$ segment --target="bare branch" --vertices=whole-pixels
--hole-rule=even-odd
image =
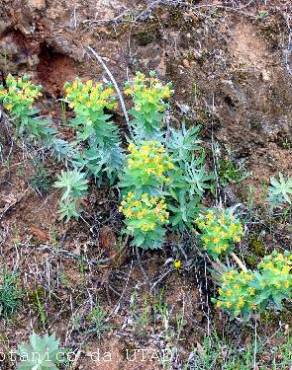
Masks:
[[[124,100],[121,92],[115,79],[113,75],[109,69],[106,65],[102,58],[94,49],[89,46],[87,48],[94,56],[102,66],[108,75],[114,86],[118,95],[120,101],[121,107],[123,111],[127,125],[128,125],[129,131],[131,135],[132,137],[133,135],[132,130],[130,124],[129,117],[126,108]]]

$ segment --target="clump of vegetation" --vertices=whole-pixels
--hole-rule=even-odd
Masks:
[[[40,336],[34,333],[29,337],[29,344],[23,343],[18,346],[18,353],[21,358],[21,360],[18,366],[18,370],[25,370],[29,369],[42,370],[48,369],[53,370],[58,370],[58,365],[62,362],[59,356],[60,349],[59,348],[59,340],[56,339],[54,334],[50,336],[48,335]]]
[[[258,301],[264,309],[271,302],[276,308],[281,309],[282,307],[281,303],[284,299],[288,299],[292,298],[292,253],[287,251],[285,253],[281,253],[275,250],[271,255],[265,256],[258,266],[259,273],[257,273],[257,281],[254,287],[263,291],[258,297]]]
[[[199,209],[204,192],[210,188],[210,181],[212,177],[207,172],[205,166],[205,156],[199,144],[198,133],[199,128],[186,129],[184,124],[180,130],[171,129],[168,133],[163,130],[163,118],[168,105],[166,101],[172,95],[171,84],[164,85],[152,74],[149,78],[138,72],[132,84],[127,84],[126,93],[132,96],[134,104],[131,113],[134,118],[132,125],[134,133],[133,141],[130,145],[124,172],[122,173],[120,185],[124,191],[124,197],[130,192],[135,194],[135,202],[142,195],[156,196],[166,204],[167,213],[161,219],[147,213],[152,220],[147,228],[145,224],[146,219],[138,220],[131,219],[131,232],[129,228],[129,220],[126,215],[126,232],[133,236],[133,221],[136,227],[142,223],[144,231],[144,242],[141,234],[143,230],[139,229],[139,237],[134,237],[133,244],[152,249],[162,246],[165,231],[162,227],[169,219],[172,226],[181,229],[190,228]],[[154,224],[158,227],[152,230]],[[155,223],[152,218],[157,218]]]
[[[68,169],[60,174],[54,186],[63,190],[59,208],[60,218],[67,220],[80,217],[80,199],[86,194],[89,180],[92,176],[98,185],[101,185],[106,177],[112,185],[116,182],[118,173],[122,173],[119,184],[125,197],[130,192],[134,193],[136,198],[146,194],[157,196],[166,204],[172,226],[181,228],[190,227],[200,207],[200,202],[205,190],[210,189],[210,177],[205,168],[205,156],[199,145],[200,141],[197,136],[198,128],[188,130],[183,126],[181,130],[170,130],[169,138],[162,128],[164,115],[169,105],[167,101],[173,93],[171,84],[162,84],[152,72],[149,77],[138,72],[131,83],[126,84],[125,93],[132,97],[133,107],[130,112],[133,118],[131,125],[134,134],[130,140],[129,153],[126,160],[122,149],[119,131],[108,112],[113,111],[117,105],[116,98],[113,87],[90,81],[84,82],[78,79],[65,84],[65,100],[76,116],[68,122],[75,131],[76,136],[72,143],[60,138],[58,133],[45,119],[37,125],[41,131],[38,137],[51,151],[57,159],[65,162]],[[27,77],[16,79],[11,76],[8,80],[11,91],[2,87],[2,99],[5,99],[5,107],[16,116],[34,116],[37,111],[31,106],[39,96],[41,88],[32,84]],[[17,102],[16,96],[23,91],[27,92],[27,104],[22,105],[25,109],[20,112],[17,103],[11,105],[10,101]],[[163,232],[158,227],[157,233],[158,240],[154,244],[161,245]]]
[[[75,129],[77,144],[82,144],[83,149],[79,151],[79,155],[73,160],[75,165],[80,169],[85,169],[89,175],[93,175],[100,184],[105,174],[112,184],[113,183],[122,165],[123,160],[123,156],[120,144],[120,138],[118,128],[111,120],[111,115],[106,113],[115,109],[117,105],[114,90],[110,85],[105,87],[102,83],[95,84],[90,80],[84,83],[78,79],[73,82],[65,84],[65,100],[74,111],[75,115],[74,119],[70,121],[70,125]]]
[[[88,188],[88,181],[85,177],[85,174],[75,169],[74,170],[62,171],[54,185],[55,187],[63,190],[63,194],[60,200],[59,207],[60,218],[68,221],[69,219],[74,218],[78,218],[80,214],[80,209],[79,207],[80,199],[86,195]]]
[[[141,144],[130,144],[125,168],[122,174],[120,186],[124,189],[124,195],[120,210],[125,215],[126,232],[133,237],[133,244],[140,247],[153,249],[160,248],[162,245],[165,233],[164,225],[167,224],[169,215],[166,210],[167,206],[165,202],[164,192],[167,186],[170,182],[170,172],[174,167],[173,161],[166,151],[165,147],[157,141],[154,140],[150,141],[142,141]]]
[[[166,210],[167,206],[164,199],[160,197],[154,196],[144,193],[140,196],[135,195],[133,192],[129,192],[121,204],[120,210],[126,218],[126,230],[129,235],[133,236],[133,243],[135,246],[152,249],[160,248],[163,242],[166,230],[162,227],[168,223],[169,214]]]
[[[224,273],[221,278],[221,285],[219,289],[218,288],[219,297],[217,300],[213,300],[216,302],[216,306],[221,308],[227,311],[233,315],[233,316],[237,316],[241,314],[246,315],[250,314],[250,312],[256,308],[255,299],[254,300],[256,289],[251,286],[250,282],[254,280],[254,274],[251,272],[247,272],[243,271],[239,272],[235,270],[231,270]]]
[[[283,300],[292,298],[292,277],[291,273],[292,267],[292,254],[287,251],[283,254],[275,251],[270,255],[265,257],[258,265],[255,271],[238,271],[233,269],[222,274],[220,280],[220,288],[218,289],[219,297],[213,300],[217,306],[227,311],[233,316],[243,315],[246,319],[253,311],[261,312],[270,306],[278,309],[282,309],[282,304]]]
[[[97,303],[90,312],[87,318],[92,327],[89,331],[90,333],[94,333],[97,337],[100,340],[103,334],[108,330],[109,330],[110,326],[107,321],[107,313],[102,307],[99,303]]]
[[[273,206],[280,206],[286,203],[290,205],[292,204],[292,178],[290,177],[285,178],[281,172],[280,172],[278,176],[280,178],[273,177],[270,179],[269,198],[270,204]]]
[[[16,126],[17,134],[21,135],[25,134],[39,139],[46,137],[50,131],[47,121],[38,117],[39,112],[34,106],[34,104],[41,95],[41,86],[32,84],[28,76],[16,78],[9,74],[6,79],[6,86],[0,85],[0,101],[3,105],[5,109],[9,111]]]
[[[20,306],[23,294],[22,290],[18,287],[18,278],[15,273],[11,273],[5,270],[4,269],[2,276],[2,281],[0,285],[0,317],[8,318],[15,313]]]
[[[200,370],[222,369],[223,370],[252,370],[255,366],[255,358],[256,360],[256,367],[262,370],[288,370],[291,363],[291,336],[284,336],[282,331],[277,336],[277,340],[278,344],[268,349],[272,353],[270,353],[268,365],[265,360],[267,357],[267,346],[263,343],[259,343],[256,337],[254,337],[251,343],[244,346],[235,347],[229,337],[220,338],[215,329],[212,329],[210,336],[205,336],[203,342],[194,349],[191,354],[187,363],[183,368],[183,370],[193,369]]]
[[[201,207],[201,203],[204,193],[212,188],[212,184],[213,176],[206,170],[205,152],[201,145],[201,141],[198,136],[199,126],[187,129],[183,124],[180,130],[170,129],[170,134],[165,141],[167,148],[173,159],[175,166],[172,172],[172,177],[168,189],[167,200],[168,198],[168,207],[171,212],[170,221],[172,226],[182,231],[186,228],[191,229],[193,225],[194,220],[198,213]]]
[[[131,143],[128,148],[129,152],[127,159],[125,168],[122,177],[120,187],[133,191],[139,195],[146,192],[150,194],[161,194],[164,185],[170,183],[169,171],[174,169],[173,161],[166,151],[165,147],[157,141],[143,141],[138,145]]]
[[[117,108],[116,94],[112,86],[91,81],[83,82],[79,79],[66,83],[64,101],[74,113],[74,118],[68,121],[64,119],[64,124],[68,124],[74,129],[74,139],[69,142],[61,138],[57,130],[53,128],[49,121],[40,118],[34,104],[41,95],[41,87],[32,84],[26,76],[18,79],[8,75],[7,86],[0,86],[0,101],[10,114],[19,134],[38,139],[60,161],[64,161],[67,170],[58,175],[54,186],[62,191],[59,207],[60,218],[66,221],[79,217],[82,211],[81,200],[87,194],[89,183],[102,186],[106,183],[117,186],[121,191],[120,210],[124,217],[125,233],[132,238],[132,245],[146,249],[154,249],[163,247],[168,224],[177,232],[191,231],[195,223],[201,233],[201,240],[204,250],[222,266],[217,259],[230,253],[242,270],[238,271],[230,266],[220,277],[219,297],[215,301],[217,306],[222,308],[234,316],[242,315],[246,317],[255,311],[261,311],[272,305],[280,309],[283,301],[291,296],[291,254],[283,254],[276,252],[264,258],[254,271],[248,271],[234,253],[234,246],[241,241],[244,235],[243,223],[229,210],[216,208],[203,211],[202,200],[206,190],[212,190],[213,175],[208,172],[206,165],[206,154],[199,137],[199,127],[187,129],[184,124],[178,129],[164,129],[165,113],[169,106],[169,100],[173,93],[172,84],[163,84],[153,72],[148,76],[138,72],[132,82],[126,82],[125,92],[132,100],[131,116],[129,137],[124,138],[128,145],[126,151],[122,148],[122,137],[111,113]],[[271,178],[270,201],[273,206],[292,202],[292,183],[290,178],[285,178],[280,172],[279,179]],[[240,182],[243,177],[239,169],[229,160],[219,162],[220,184],[225,185],[230,182]],[[19,301],[17,294],[11,293],[13,284],[6,281],[6,292],[0,300],[1,313],[13,312]],[[103,312],[98,305],[89,317],[95,327],[96,333],[101,333],[105,318]],[[179,259],[174,262],[174,268],[178,270],[183,266]],[[39,187],[36,177],[35,188]],[[6,305],[1,302],[15,302]]]
[[[219,179],[222,186],[226,186],[231,183],[238,183],[245,179],[248,175],[243,169],[231,160],[227,158],[228,159],[221,159],[218,161],[219,169]]]
[[[128,82],[126,83],[125,94],[132,97],[134,105],[130,112],[134,119],[133,119],[131,123],[135,136],[136,141],[142,140],[161,139],[162,135],[161,128],[164,113],[168,107],[167,101],[173,93],[172,87],[170,83],[165,85],[163,85],[156,76],[154,72],[150,72],[150,76],[148,79],[142,72],[137,72],[132,84]]]
[[[234,244],[240,242],[244,234],[244,230],[242,225],[240,221],[236,219],[230,210],[216,209],[211,209],[204,213],[200,214],[196,220],[196,224],[202,233],[201,238],[203,245],[204,249],[214,258],[218,258],[220,255],[225,254],[233,250]]]

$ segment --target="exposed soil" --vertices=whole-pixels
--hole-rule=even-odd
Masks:
[[[103,68],[87,49],[90,45],[101,56],[120,85],[136,71],[156,70],[162,79],[173,82],[175,90],[171,123],[175,124],[183,119],[189,124],[201,124],[206,151],[211,154],[212,140],[218,142],[222,153],[228,153],[237,164],[244,164],[249,176],[239,184],[230,187],[229,205],[249,200],[248,189],[252,189],[255,203],[261,207],[265,202],[263,184],[280,171],[292,177],[292,62],[290,53],[288,19],[292,22],[292,11],[290,1],[252,1],[247,7],[241,1],[203,2],[182,6],[166,5],[167,1],[156,2],[127,0],[98,1],[68,0],[2,0],[0,6],[0,70],[6,73],[20,74],[28,73],[34,81],[43,85],[47,102],[52,106],[51,116],[57,117],[61,110],[55,100],[62,97],[64,83],[78,76],[97,80],[108,79]],[[65,345],[76,350],[72,369],[161,369],[157,351],[169,346],[157,333],[163,331],[163,322],[153,323],[151,312],[141,334],[139,327],[135,327],[130,309],[135,290],[139,296],[136,309],[142,316],[144,308],[155,302],[161,283],[151,292],[144,275],[153,282],[166,272],[167,252],[142,254],[143,270],[137,259],[133,264],[131,255],[119,251],[121,218],[117,210],[117,195],[107,189],[94,191],[84,205],[86,209],[84,221],[62,224],[57,219],[58,193],[53,189],[40,196],[28,183],[35,170],[31,163],[33,155],[24,151],[21,143],[17,142],[13,144],[9,167],[2,166],[0,173],[0,240],[1,264],[20,270],[21,284],[26,289],[25,306],[12,322],[0,321],[0,352],[13,348],[22,340],[27,338],[32,329],[48,330],[57,334]],[[209,280],[199,282],[199,277],[204,276],[205,266],[201,261],[191,274],[172,272],[161,280],[165,289],[165,300],[172,308],[172,320],[169,325],[176,326],[173,317],[183,309],[186,322],[178,350],[184,361],[195,344],[201,343],[208,329],[210,312],[209,295],[213,288]],[[87,327],[84,319],[92,306],[93,296],[98,298],[112,317],[111,328],[100,343],[94,336],[86,334]],[[287,249],[292,248],[291,230],[280,225],[262,237],[269,244],[285,242]],[[39,290],[48,320],[44,325],[40,323],[40,314],[35,302],[35,292]],[[138,357],[129,361],[125,353],[133,353],[134,348],[145,348],[152,353],[145,361]],[[214,311],[216,327],[223,333],[226,318]],[[99,350],[106,360],[93,363],[86,355]],[[240,336],[234,322],[231,326],[231,337]],[[12,143],[9,139],[5,145],[5,155],[9,153]],[[13,363],[5,361],[2,369],[13,369]],[[47,167],[53,177],[55,164],[48,162]],[[250,334],[242,333],[239,340],[248,341]],[[107,352],[111,353],[112,359],[108,361]]]

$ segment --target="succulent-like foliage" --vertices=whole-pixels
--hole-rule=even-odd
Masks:
[[[183,166],[185,162],[186,163],[192,161],[194,153],[203,151],[201,146],[202,142],[199,137],[200,126],[192,127],[187,129],[183,123],[181,129],[170,128],[168,137],[165,143],[169,151],[172,155],[176,162]]]
[[[290,177],[285,178],[281,172],[279,174],[279,178],[277,179],[276,177],[272,177],[270,181],[271,183],[269,190],[269,199],[272,206],[275,206],[280,205],[284,203],[292,204],[292,178]]]
[[[111,116],[105,112],[106,109],[111,110],[116,109],[116,101],[113,88],[110,86],[105,88],[101,83],[95,84],[90,80],[85,83],[81,82],[78,78],[74,82],[65,84],[65,98],[68,103],[70,108],[74,110],[76,117],[71,121],[71,125],[76,129],[77,134],[77,138],[80,142],[93,138],[99,143],[104,145],[107,142],[111,143],[118,141],[118,132],[116,127],[110,120]]]
[[[256,307],[255,300],[256,289],[251,286],[251,282],[255,280],[255,276],[253,272],[245,272],[243,271],[239,272],[236,270],[230,270],[222,274],[220,287],[218,290],[219,296],[217,300],[213,300],[216,302],[216,306],[223,309],[228,312],[233,316],[238,316],[242,314],[246,316],[250,314]]]
[[[167,207],[165,200],[164,193],[170,181],[170,175],[174,167],[173,161],[162,144],[154,139],[150,141],[143,141],[139,144],[130,143],[125,169],[121,176],[121,181],[120,185],[123,189],[124,195],[120,210],[125,215],[126,232],[133,237],[133,245],[148,249],[152,249],[161,248],[165,233],[165,226],[168,222],[169,213],[166,211]]]
[[[168,176],[168,172],[174,168],[173,161],[166,151],[165,147],[159,141],[144,141],[137,145],[131,143],[128,148],[129,150],[129,155],[127,156],[127,160],[124,172],[122,176],[121,186],[126,188],[128,190],[132,190],[139,194],[147,192],[151,194],[157,194],[157,192],[161,192],[163,185],[170,182]]]
[[[20,117],[26,115],[31,110],[36,99],[41,96],[41,87],[36,85],[32,84],[27,76],[16,78],[9,74],[6,79],[6,83],[7,87],[0,85],[0,96],[3,103],[4,108]]]
[[[145,249],[156,249],[161,247],[164,239],[165,231],[163,227],[168,221],[169,214],[166,210],[167,206],[164,199],[156,196],[150,196],[146,193],[144,193],[140,196],[135,195],[133,192],[129,192],[122,202],[121,205],[120,210],[124,215],[126,219],[127,233],[133,237],[133,243],[135,246],[142,247]]]
[[[66,163],[73,163],[74,166],[74,164],[79,155],[79,151],[78,148],[75,143],[70,143],[67,141],[56,136],[55,136],[51,139],[47,140],[46,145],[51,151],[54,156],[58,161],[62,161]]]
[[[225,310],[233,316],[242,315],[247,318],[252,312],[261,312],[268,307],[273,307],[277,309],[281,309],[283,300],[292,298],[292,253],[287,251],[283,254],[275,251],[270,255],[265,257],[258,265],[256,271],[243,271],[239,272],[235,270],[231,270],[223,273],[220,279],[220,287],[218,290],[219,295],[218,299],[214,299],[216,306]]]
[[[258,266],[258,271],[256,274],[256,281],[251,286],[262,292],[257,296],[256,303],[257,304],[264,308],[269,304],[273,304],[277,308],[281,309],[281,302],[286,299],[292,298],[292,253],[287,251],[284,253],[274,251],[271,255],[265,256]]]
[[[134,133],[136,141],[158,139],[162,137],[161,129],[164,113],[168,107],[168,103],[166,101],[172,96],[173,92],[170,84],[163,85],[161,81],[156,76],[154,72],[151,72],[149,77],[146,77],[142,72],[137,72],[132,83],[127,82],[125,88],[125,94],[132,97],[134,105],[130,112],[134,118],[131,123]]]
[[[201,238],[204,248],[212,257],[217,258],[222,254],[225,254],[233,249],[234,243],[240,242],[242,237],[244,234],[244,230],[241,222],[237,219],[235,217],[230,210],[218,209],[211,209],[204,213],[200,214],[196,220],[196,224],[202,233]]]
[[[29,337],[29,344],[23,343],[18,346],[18,353],[21,358],[20,362],[17,368],[19,370],[58,370],[58,366],[61,362],[61,359],[59,357],[59,340],[56,339],[54,334],[50,336],[48,335],[40,336],[34,333]]]
[[[45,139],[46,137],[51,135],[52,131],[47,120],[38,118],[38,110],[34,108],[34,103],[41,95],[41,86],[35,85],[30,81],[28,76],[16,78],[11,75],[8,75],[6,81],[6,86],[0,85],[0,101],[3,105],[5,109],[9,111],[13,120],[14,121],[19,135],[25,134],[40,139]]]
[[[100,83],[95,84],[90,80],[84,83],[77,79],[73,82],[65,84],[65,99],[68,103],[75,113],[75,118],[70,122],[73,128],[76,130],[77,142],[82,143],[84,148],[75,159],[76,164],[87,171],[97,179],[101,182],[103,174],[106,174],[110,181],[114,181],[123,163],[123,155],[120,143],[119,131],[117,127],[111,120],[111,115],[106,112],[115,109],[117,105],[113,88],[111,86],[105,87]]]
[[[171,211],[170,220],[172,226],[182,229],[186,227],[190,228],[199,210],[202,197],[205,191],[211,188],[211,181],[213,178],[207,171],[205,167],[205,154],[200,145],[201,141],[198,137],[199,126],[188,129],[187,130],[183,124],[181,130],[170,129],[170,134],[165,143],[169,152],[171,155],[175,164],[175,168],[172,175],[172,180],[169,187],[169,195],[168,199],[169,209]]]
[[[73,217],[78,218],[81,210],[79,209],[78,204],[81,198],[87,193],[88,185],[88,181],[85,177],[85,174],[75,169],[74,170],[62,171],[54,185],[55,187],[64,190],[60,202],[59,212],[60,214],[60,218],[68,220]]]

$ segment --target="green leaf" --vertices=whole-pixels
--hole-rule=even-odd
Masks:
[[[34,333],[30,336],[28,345],[23,343],[18,346],[18,354],[21,356],[22,360],[18,365],[18,370],[24,370],[28,369],[32,370],[43,370],[47,369],[54,370],[58,370],[57,364],[60,363],[57,356],[59,351],[59,340],[56,339],[54,334],[50,336],[46,334],[42,337]]]

